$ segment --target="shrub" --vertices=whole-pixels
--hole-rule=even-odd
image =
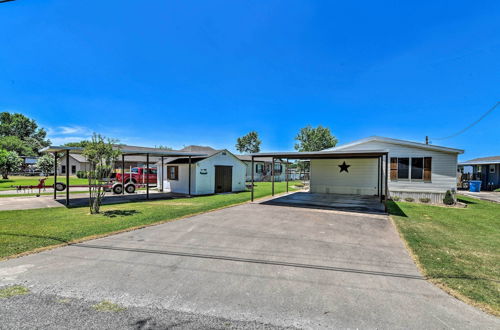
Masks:
[[[407,197],[403,199],[407,202],[412,202],[415,200],[411,197]]]
[[[430,202],[430,198],[428,198],[424,197],[426,198],[421,198],[418,200],[422,203],[429,203]]]
[[[443,200],[443,203],[446,205],[454,205],[455,203],[455,201],[452,194],[450,190],[447,190],[445,196]]]
[[[400,200],[400,197],[398,196],[394,196],[391,198],[393,201],[397,201],[396,202]]]
[[[82,170],[78,171],[77,170],[76,176],[79,178],[87,178],[88,176],[86,171],[80,171]]]

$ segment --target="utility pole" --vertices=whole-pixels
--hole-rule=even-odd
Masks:
[[[425,138],[425,144],[427,144],[428,146],[429,142],[429,138],[427,135]]]

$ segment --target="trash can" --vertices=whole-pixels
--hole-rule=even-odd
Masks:
[[[472,192],[480,192],[481,190],[481,181],[477,180],[473,180],[469,181],[469,191]]]

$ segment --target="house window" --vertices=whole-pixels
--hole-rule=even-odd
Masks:
[[[66,173],[66,167],[67,166],[63,165],[61,167],[61,173],[64,174]]]
[[[274,167],[274,171],[276,174],[280,174],[282,171],[282,165],[278,163],[275,163]]]
[[[255,169],[256,173],[262,173],[263,171],[263,164],[256,164],[255,167],[256,165]]]
[[[409,158],[398,158],[397,161],[397,167],[398,165],[397,174],[397,179],[408,179],[409,177]]]
[[[422,180],[423,178],[423,172],[424,158],[411,158],[411,179],[414,180]]]
[[[493,173],[491,174],[495,173],[495,166],[494,165],[490,165],[489,168],[489,173]]]
[[[390,160],[390,179],[394,181],[397,180],[406,180],[410,179],[415,181],[422,180],[425,182],[431,182],[432,166],[432,157],[417,157],[413,158],[405,157],[398,158],[393,156]]]
[[[76,172],[76,165],[72,165],[71,168],[71,174],[75,174]]]
[[[178,180],[178,166],[167,166],[167,179],[172,180]]]

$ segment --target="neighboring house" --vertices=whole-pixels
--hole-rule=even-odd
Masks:
[[[258,182],[265,181],[269,182],[271,179],[272,157],[266,158],[260,158],[254,160],[254,181]],[[275,179],[276,182],[284,181],[286,180],[285,171],[285,162],[279,159],[275,159],[275,165],[274,169]],[[246,181],[251,181],[251,155],[236,155],[236,157],[245,163],[246,167]]]
[[[478,180],[482,181],[481,188],[483,190],[492,190],[496,189],[500,187],[500,156],[491,156],[487,157],[477,158],[464,162],[459,163],[459,170],[463,175],[463,180]]]
[[[246,187],[245,180],[245,173],[246,169],[245,164],[229,151],[225,149],[217,150],[210,147],[198,146],[189,146],[179,150],[186,152],[194,152],[207,154],[204,156],[191,157],[191,189],[189,189],[189,158],[185,157],[164,159],[162,168],[161,161],[157,163],[158,170],[158,186],[165,191],[169,191],[175,193],[197,195],[202,195],[218,193],[245,191]]]
[[[85,156],[81,154],[72,153],[69,157],[69,175],[76,175],[78,171],[85,171],[89,170],[89,165],[87,160]],[[129,172],[131,168],[136,167],[145,167],[147,160],[146,156],[142,155],[135,156],[127,155],[125,158],[125,170]],[[127,149],[127,151],[138,151],[142,152],[149,151],[153,152],[158,151],[164,149],[135,146],[122,145],[118,145],[120,148]],[[63,156],[58,162],[58,175],[65,175],[67,170],[66,165],[66,156]],[[161,158],[151,156],[149,160],[150,167],[156,167],[155,163],[159,161]],[[122,165],[122,160],[120,156],[115,163],[115,169],[120,172]]]
[[[390,197],[411,198],[417,200],[421,198],[430,198],[433,203],[441,203],[447,190],[455,192],[457,186],[456,182],[457,162],[458,154],[462,154],[463,150],[378,136],[373,136],[330,149],[330,151],[359,151],[382,150],[388,152],[389,162],[388,189]],[[371,195],[377,195],[377,159],[369,158],[352,158],[354,159],[311,160],[311,192],[324,192],[328,191],[336,193]],[[349,176],[344,172],[339,172],[339,166],[345,161],[349,166]]]
[[[23,174],[30,174],[34,175],[38,173],[37,171],[36,164],[38,160],[39,156],[20,156],[23,160],[23,161],[21,165],[20,172]]]

